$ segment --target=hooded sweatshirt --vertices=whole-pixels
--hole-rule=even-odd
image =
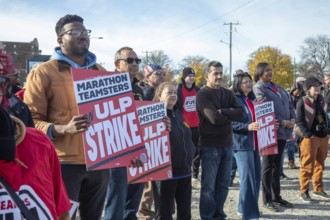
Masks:
[[[64,55],[60,48],[61,47],[56,47],[52,56],[51,55],[51,59],[57,60],[60,61],[64,61],[70,65],[71,67],[84,69],[88,69],[96,64],[96,57],[94,53],[88,52],[86,56],[86,61],[87,65],[83,66],[81,66],[77,64]]]
[[[26,90],[24,94],[24,101],[29,107],[36,127],[45,133],[51,138],[51,130],[54,124],[63,125],[68,124],[73,117],[78,115],[78,110],[72,82],[71,67],[99,70],[106,70],[96,63],[96,56],[92,53],[88,52],[86,56],[86,66],[79,66],[63,54],[59,47],[56,47],[52,59],[39,65],[30,72],[27,79]],[[85,160],[82,134],[77,134],[75,135],[65,135],[56,137],[56,139],[53,138],[55,148],[61,162],[76,164],[85,164]]]

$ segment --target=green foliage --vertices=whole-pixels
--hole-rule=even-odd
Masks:
[[[180,69],[180,74],[177,80],[177,84],[178,83],[181,81],[182,75],[182,71],[184,67],[190,67],[193,69],[194,69],[196,77],[195,80],[196,80],[195,82],[196,86],[201,87],[204,81],[204,71],[206,66],[209,61],[208,59],[202,56],[196,55],[198,56],[186,56],[179,65],[181,70]]]
[[[293,67],[290,55],[282,54],[280,49],[268,46],[265,47],[261,47],[256,51],[251,54],[247,64],[249,72],[253,78],[256,67],[259,62],[267,62],[272,66],[273,70],[273,76],[272,81],[277,84],[278,84],[284,88],[289,88],[293,83],[294,78],[293,75]]]

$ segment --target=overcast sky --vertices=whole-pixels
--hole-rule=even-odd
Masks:
[[[10,41],[29,42],[37,37],[42,54],[52,54],[53,49],[56,45],[55,25],[59,18],[67,14],[77,14],[84,18],[85,27],[92,30],[92,37],[103,37],[103,39],[91,39],[90,51],[97,55],[98,62],[103,64],[109,71],[114,69],[113,60],[115,51],[124,46],[133,47],[139,56],[143,56],[145,51],[162,50],[173,60],[173,65],[177,65],[186,55],[201,55],[209,59],[215,59],[223,63],[225,69],[229,69],[229,39],[229,25],[224,25],[225,22],[237,22],[241,24],[233,26],[232,54],[233,60],[233,70],[240,68],[246,70],[246,62],[250,54],[262,46],[270,46],[277,47],[287,54],[299,61],[299,49],[305,38],[322,34],[330,35],[330,1],[326,0],[191,0],[134,0],[39,0],[28,1],[18,0],[0,0],[1,9],[0,16],[0,41]]]

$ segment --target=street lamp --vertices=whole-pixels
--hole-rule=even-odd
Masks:
[[[90,39],[103,39],[102,35],[101,37],[90,37]]]

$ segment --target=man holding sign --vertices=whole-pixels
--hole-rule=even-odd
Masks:
[[[262,62],[257,65],[255,72],[254,77],[256,83],[253,87],[253,91],[256,97],[256,102],[262,102],[273,101],[274,106],[275,118],[278,127],[277,130],[277,140],[278,152],[274,152],[274,154],[263,156],[262,165],[262,186],[264,207],[269,210],[274,212],[278,211],[278,207],[273,204],[274,203],[278,204],[281,206],[290,208],[294,206],[289,202],[283,199],[280,195],[280,175],[281,159],[284,148],[286,144],[286,140],[288,140],[292,134],[295,118],[295,114],[289,95],[282,87],[272,82],[272,68],[268,63]],[[270,124],[270,116],[266,116],[261,122],[265,124]],[[261,127],[264,125],[258,123]],[[271,136],[272,132],[267,135]]]
[[[110,179],[107,196],[105,209],[104,220],[111,220],[136,219],[136,214],[141,198],[144,185],[140,183],[127,185],[127,172],[126,167],[119,167],[117,168],[110,168]],[[139,65],[141,61],[137,56],[133,49],[129,47],[122,47],[116,52],[115,56],[115,60],[116,72],[129,72],[130,80],[132,84],[132,88],[135,100],[144,100],[143,90],[136,84],[138,81],[136,77],[139,69]]]
[[[96,56],[92,53],[88,51],[89,47],[91,30],[86,29],[83,23],[83,19],[76,15],[66,15],[57,22],[56,27],[57,41],[60,47],[56,47],[51,60],[44,63],[35,68],[29,73],[24,96],[24,100],[29,107],[36,127],[41,130],[53,140],[61,163],[62,176],[70,199],[79,202],[80,216],[82,220],[101,219],[109,178],[109,170],[86,171],[85,158],[83,144],[83,139],[81,134],[87,130],[90,124],[87,115],[78,115],[78,110],[75,96],[70,68],[72,67],[84,69],[104,70],[100,65],[96,64]]]

